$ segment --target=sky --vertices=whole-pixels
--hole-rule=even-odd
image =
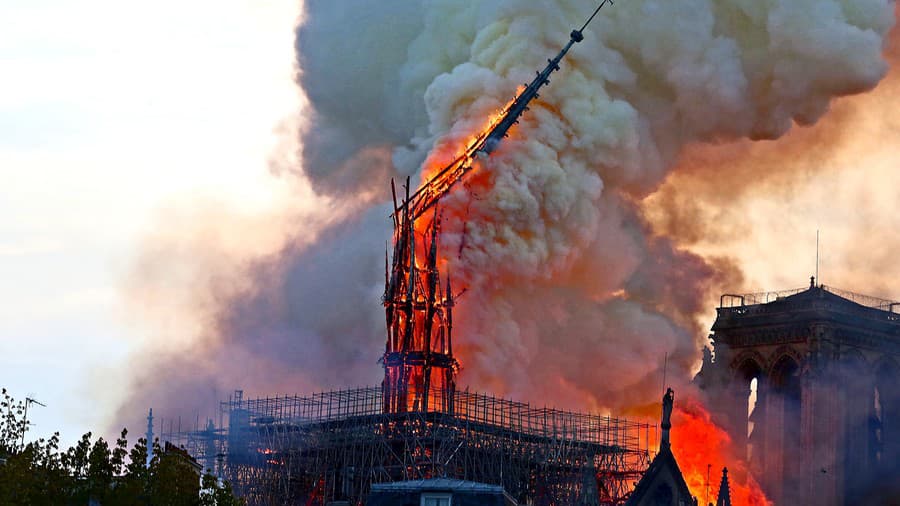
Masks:
[[[271,249],[283,224],[258,229],[274,231],[267,237],[220,237],[210,221],[277,219],[279,209],[314,205],[308,189],[273,172],[272,167],[290,140],[291,122],[302,115],[303,99],[294,83],[293,34],[301,6],[293,0],[212,0],[143,2],[94,0],[13,0],[0,3],[0,242],[0,383],[20,399],[30,396],[47,405],[30,411],[33,437],[61,431],[64,443],[76,440],[84,431],[105,429],[127,389],[129,362],[162,346],[178,346],[184,324],[177,310],[156,318],[176,320],[167,325],[146,325],[129,279],[147,245],[171,228],[182,234],[196,220],[198,234],[228,242],[261,243],[232,245],[231,249]],[[781,141],[689,147],[673,174],[643,205],[657,232],[677,237],[679,245],[707,256],[726,257],[744,272],[739,290],[772,290],[802,287],[815,270],[815,233],[821,231],[821,274],[826,284],[898,299],[900,267],[894,255],[900,245],[900,185],[896,185],[896,147],[900,141],[900,121],[887,113],[900,97],[900,78],[894,70],[873,93],[841,99],[817,126],[796,129]],[[785,170],[759,170],[776,164]],[[890,51],[898,52],[896,33]]]
[[[192,216],[174,211],[201,201],[209,213],[226,207],[230,214],[264,212],[287,193],[277,177],[271,175],[270,158],[284,135],[283,122],[295,115],[300,102],[293,80],[293,30],[301,7],[290,0],[222,0],[141,2],[97,0],[13,0],[0,3],[0,244],[0,381],[18,400],[30,395],[48,406],[30,409],[33,437],[61,430],[64,443],[103,426],[125,383],[120,366],[129,355],[155,339],[137,326],[123,301],[122,286],[144,238],[168,219],[190,220]]]

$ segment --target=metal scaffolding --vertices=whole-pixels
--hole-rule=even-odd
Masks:
[[[324,505],[338,500],[363,505],[372,483],[446,477],[500,485],[523,504],[548,505],[574,504],[584,495],[600,498],[600,504],[621,504],[650,463],[650,443],[656,439],[655,426],[617,418],[549,409],[466,391],[454,392],[455,412],[417,411],[384,414],[382,388],[370,387],[321,393],[308,396],[244,399],[239,392],[221,406],[229,427],[163,434],[164,438],[176,441],[232,485],[252,505]],[[585,491],[584,487],[596,484],[596,491]]]
[[[442,278],[437,267],[442,264],[438,244],[440,223],[439,200],[494,151],[549,79],[571,47],[583,39],[583,30],[608,0],[603,0],[581,29],[571,31],[569,41],[541,72],[458,151],[456,158],[445,166],[423,171],[430,178],[413,195],[407,178],[404,201],[398,202],[396,188],[392,183],[394,237],[393,259],[385,258],[385,291],[382,299],[386,313],[387,340],[381,360],[386,375],[381,386],[328,392],[308,396],[244,399],[240,392],[222,406],[221,415],[228,420],[227,428],[210,424],[204,429],[170,431],[162,437],[179,443],[204,465],[231,482],[250,505],[290,505],[363,504],[373,483],[445,477],[499,485],[524,505],[621,504],[650,462],[651,425],[621,419],[544,408],[456,389],[456,375],[460,367],[452,352],[452,311],[455,301],[449,277]]]

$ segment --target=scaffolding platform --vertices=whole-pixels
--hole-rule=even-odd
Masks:
[[[453,412],[434,411],[384,412],[382,388],[368,387],[307,395],[245,399],[240,391],[220,406],[228,427],[164,433],[163,437],[184,446],[197,460],[231,483],[250,505],[325,505],[338,500],[362,506],[372,484],[377,483],[444,477],[500,485],[522,504],[547,505],[577,504],[585,493],[585,487],[595,487],[587,496],[600,498],[600,504],[622,504],[650,462],[650,444],[657,439],[656,426],[618,418],[537,407],[484,394],[461,391],[453,392]]]

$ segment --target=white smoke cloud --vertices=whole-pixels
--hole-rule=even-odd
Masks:
[[[444,202],[445,255],[471,290],[458,336],[473,347],[467,375],[476,383],[498,377],[510,392],[547,399],[560,388],[548,385],[537,370],[563,375],[599,403],[622,409],[615,390],[626,386],[618,374],[601,374],[601,381],[591,381],[595,364],[642,349],[641,363],[661,363],[664,354],[674,355],[680,377],[687,377],[700,333],[693,320],[717,276],[715,268],[688,254],[675,252],[651,237],[640,216],[630,211],[628,201],[642,198],[660,185],[685,143],[741,138],[777,138],[795,123],[812,123],[825,113],[832,97],[871,89],[887,71],[881,55],[883,38],[892,23],[891,6],[883,2],[693,2],[650,1],[621,3],[604,10],[513,135],[491,159],[482,175]],[[522,8],[517,2],[491,2],[450,17],[452,2],[432,2],[424,24],[443,27],[423,33],[412,45],[417,62],[447,62],[442,73],[435,75],[423,94],[431,136],[416,143],[422,157],[446,136],[455,137],[508,99],[510,91],[560,48],[569,27],[578,26],[587,8],[574,2],[547,2]],[[593,312],[606,316],[594,327],[612,352],[600,356],[578,351],[592,332],[577,325]],[[650,383],[662,373],[650,366],[636,382]],[[565,360],[551,352],[555,347],[572,351],[574,358]],[[593,276],[576,278],[572,272],[586,267]],[[470,41],[466,52],[456,47],[460,40]],[[452,41],[450,52],[441,42]]]
[[[704,336],[697,322],[709,292],[740,277],[729,263],[680,251],[666,238],[654,236],[636,204],[660,185],[686,143],[779,137],[795,123],[809,124],[826,112],[832,97],[872,89],[887,70],[881,56],[883,39],[893,22],[892,6],[882,0],[685,0],[624,0],[603,9],[501,149],[443,200],[442,252],[458,285],[469,289],[460,301],[455,347],[463,361],[462,383],[534,401],[622,410],[657,401],[664,354],[669,356],[670,378],[686,380]],[[390,237],[385,206],[389,176],[419,175],[423,163],[438,163],[447,151],[433,149],[463,140],[554,55],[595,6],[585,1],[490,0],[469,4],[446,0],[393,3],[310,1],[296,39],[299,82],[309,99],[312,113],[300,130],[303,175],[320,195],[336,205],[346,201],[361,210],[322,229],[314,220],[297,226],[322,238],[310,245],[303,242],[228,273],[255,288],[218,301],[216,319],[199,354],[250,356],[325,388],[378,379],[376,359],[385,336],[379,300],[383,281],[383,244]],[[231,375],[249,389],[272,385],[254,376]]]

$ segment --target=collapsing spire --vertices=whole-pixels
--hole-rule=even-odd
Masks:
[[[418,189],[410,198],[409,194],[404,205],[414,221],[430,208],[472,169],[479,154],[486,156],[493,152],[511,128],[528,108],[531,101],[539,97],[539,90],[550,82],[549,77],[555,71],[560,70],[559,64],[573,45],[584,40],[583,31],[604,5],[614,3],[610,0],[602,0],[596,9],[580,29],[572,31],[568,42],[553,59],[547,59],[548,63],[542,71],[536,72],[536,77],[502,109],[497,117],[484,131],[479,133],[462,151],[460,155],[449,164],[441,169]]]
[[[490,155],[545,85],[571,47],[584,39],[583,31],[603,6],[613,1],[603,0],[580,29],[571,31],[568,43],[500,113],[494,121],[461,150],[461,154],[427,181],[412,195],[407,177],[405,198],[400,206],[397,201],[396,189],[392,180],[394,240],[393,259],[389,273],[386,258],[384,303],[386,311],[387,341],[382,361],[385,371],[383,386],[385,412],[398,412],[440,410],[452,413],[455,378],[459,365],[453,356],[451,338],[453,297],[448,276],[446,291],[442,291],[437,265],[437,242],[439,219],[436,206],[440,199],[473,168],[477,157]],[[417,227],[416,221],[430,208],[434,208],[434,215],[427,227]],[[418,247],[424,260],[424,267],[417,260]],[[422,236],[417,248],[416,233]]]
[[[436,211],[430,223],[421,234],[421,241],[416,240],[417,231],[408,204],[409,183],[407,179],[407,198],[399,208],[395,196],[393,261],[389,274],[386,267],[386,281],[383,301],[386,311],[387,338],[385,351],[382,358],[385,374],[382,386],[384,397],[383,411],[392,413],[412,411],[438,411],[452,413],[456,371],[460,368],[452,353],[452,314],[453,300],[448,276],[445,291],[441,285],[437,262],[439,220]],[[417,259],[417,248],[424,260],[421,264]]]

